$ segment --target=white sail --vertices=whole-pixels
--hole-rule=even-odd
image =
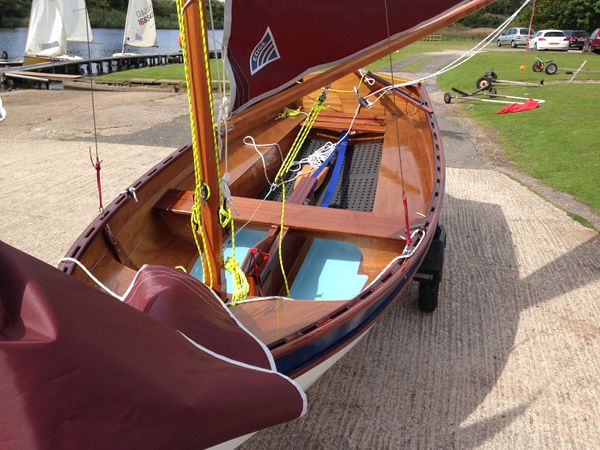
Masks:
[[[65,54],[67,50],[66,37],[62,16],[58,8],[57,0],[33,0],[30,18],[27,40],[25,51],[25,55],[52,57]]]
[[[129,0],[124,37],[124,46],[145,47],[152,47],[157,45],[157,41],[155,21],[152,2],[151,0]]]
[[[67,41],[72,42],[92,42],[93,40],[92,32],[86,7],[85,0],[57,0],[57,4],[63,20]]]

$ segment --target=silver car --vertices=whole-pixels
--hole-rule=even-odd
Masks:
[[[509,45],[513,48],[520,46],[524,46],[527,44],[528,40],[532,38],[535,33],[535,30],[530,30],[528,37],[528,28],[514,27],[516,28],[510,28],[504,31],[500,35],[497,40],[497,46],[500,47],[503,45]]]

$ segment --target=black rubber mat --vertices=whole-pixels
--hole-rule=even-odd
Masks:
[[[379,172],[383,143],[381,141],[373,143],[352,145],[348,149],[342,170],[342,176],[337,188],[332,202],[331,207],[369,212],[373,210]]]
[[[349,145],[347,149],[340,179],[337,184],[336,190],[330,207],[368,212],[373,210],[383,146],[382,140],[374,143]],[[306,141],[299,153],[297,160],[303,159],[325,144],[325,141],[312,139]],[[282,197],[281,188],[269,194],[268,200],[281,201]],[[319,204],[326,184],[330,181],[328,176],[316,196],[316,203]],[[290,182],[287,187],[287,194],[288,198],[293,189]],[[265,197],[268,191],[268,187],[259,195],[261,199]],[[285,180],[291,179],[295,175],[291,172]],[[332,166],[334,161],[330,161]]]

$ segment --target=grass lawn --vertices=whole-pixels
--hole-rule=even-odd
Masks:
[[[484,127],[499,132],[500,143],[507,156],[517,167],[553,187],[569,193],[582,202],[600,212],[600,128],[595,114],[600,103],[600,84],[589,83],[577,84],[565,83],[571,76],[559,70],[559,74],[551,76],[533,72],[531,67],[539,53],[529,53],[524,73],[519,70],[524,55],[523,51],[489,52],[477,56],[459,68],[440,77],[439,84],[444,91],[449,91],[452,86],[465,91],[475,91],[475,81],[486,71],[492,69],[497,73],[499,79],[531,81],[547,80],[543,88],[497,86],[498,94],[540,98],[547,101],[536,110],[512,114],[498,115],[494,113],[504,105],[475,102],[454,105],[457,108],[466,108],[468,114]],[[553,59],[560,68],[577,68],[587,58],[586,70],[598,70],[598,73],[580,73],[577,79],[592,78],[600,80],[600,55],[585,53],[543,53],[540,58],[544,60]]]
[[[392,60],[396,61],[420,54],[446,50],[450,49],[467,50],[473,47],[476,43],[475,41],[457,40],[450,41],[430,42],[418,41],[404,48],[394,52]],[[389,71],[389,57],[387,56],[367,66],[367,69],[374,71]],[[401,70],[408,72],[412,70]]]
[[[170,79],[185,80],[183,64],[171,64],[173,65],[158,66],[136,69],[108,74],[97,77],[98,80],[118,82],[125,82],[133,78],[166,79]],[[458,41],[424,42],[417,42],[405,48],[394,53],[393,57],[393,61],[395,61],[423,53],[432,52],[449,48],[458,49],[468,49],[475,45],[475,41]],[[381,70],[385,71],[389,66],[389,58],[385,57],[367,67],[374,71]],[[222,72],[222,63],[211,59],[211,69],[214,73],[220,67],[216,65],[221,63],[221,74]]]
[[[183,64],[171,64],[169,65],[165,65],[135,69],[108,74],[97,77],[98,80],[117,82],[125,82],[134,78],[164,79],[185,80],[185,77]],[[223,74],[222,63],[211,60],[211,69],[214,73],[218,68],[217,64],[221,64],[221,72]]]

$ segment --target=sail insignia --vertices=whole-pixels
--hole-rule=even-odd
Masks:
[[[270,63],[279,59],[280,55],[270,28],[268,26],[264,35],[260,41],[255,47],[250,56],[250,72],[252,76]]]

